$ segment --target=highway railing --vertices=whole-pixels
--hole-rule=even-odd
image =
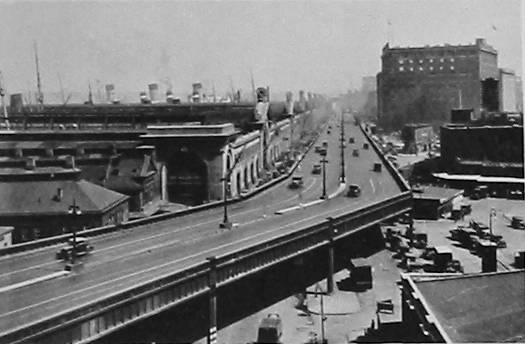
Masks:
[[[174,212],[156,215],[129,221],[118,224],[114,224],[100,227],[92,228],[77,232],[78,236],[92,237],[116,231],[133,228],[163,221],[222,206],[225,203],[222,201],[216,201]],[[227,200],[227,204],[233,204],[250,198],[282,182],[291,176],[297,167],[302,161],[308,152],[315,143],[319,136],[319,133],[316,138],[307,146],[305,151],[301,154],[299,159],[292,165],[288,172],[264,184],[254,188],[249,192],[232,199]],[[63,243],[73,236],[72,232],[66,234],[44,238],[14,245],[0,249],[0,256],[4,255],[11,254]]]
[[[202,262],[177,272],[151,280],[138,286],[116,292],[110,295],[92,301],[75,309],[58,314],[38,322],[0,334],[0,343],[39,342],[41,338],[59,336],[55,331],[71,331],[68,333],[77,333],[88,324],[97,322],[101,315],[110,313],[119,314],[127,320],[106,325],[105,329],[93,334],[84,340],[80,338],[79,343],[88,342],[103,336],[119,327],[144,318],[149,314],[137,314],[136,309],[149,309],[150,312],[157,313],[163,309],[170,307],[209,291],[208,276],[210,267],[208,262]],[[321,219],[309,226],[269,240],[263,240],[259,243],[216,257],[217,285],[222,286],[257,271],[328,244],[330,240],[337,240],[390,218],[409,211],[412,206],[412,196],[410,191],[405,191],[397,196],[330,219]],[[125,307],[133,310],[131,315],[122,316]],[[334,227],[338,231],[332,235]],[[158,307],[151,308],[156,302]]]
[[[391,162],[391,161],[387,159],[377,144],[371,137],[367,131],[362,123],[359,124],[361,130],[381,160],[381,161],[392,175],[397,184],[403,192],[411,190],[410,186],[406,180],[395,167]]]

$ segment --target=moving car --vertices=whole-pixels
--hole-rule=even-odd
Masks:
[[[321,165],[319,164],[314,164],[312,168],[312,174],[320,174],[321,172]]]
[[[359,151],[358,149],[354,149],[352,153],[352,156],[355,157],[359,157]]]
[[[347,192],[347,197],[359,197],[361,193],[361,190],[359,186],[355,184],[350,184],[350,185]]]
[[[76,237],[74,241],[73,237],[69,239],[66,247],[61,248],[56,254],[56,259],[70,260],[73,250],[74,245],[75,247],[75,257],[83,256],[89,253],[93,250],[93,246],[89,244],[88,238],[83,237]]]
[[[289,188],[294,189],[298,188],[303,186],[303,179],[302,175],[295,175],[291,177],[293,178],[292,179],[290,185],[289,183]]]

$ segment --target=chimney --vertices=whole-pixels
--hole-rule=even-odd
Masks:
[[[28,170],[35,170],[36,166],[36,159],[31,157],[26,159],[25,169]]]
[[[65,157],[65,168],[72,169],[76,168],[75,167],[75,157],[70,155],[69,155]]]
[[[497,250],[497,246],[495,243],[488,241],[482,242],[480,244],[482,264],[482,272],[497,272],[497,256],[496,254]]]
[[[57,188],[57,191],[54,197],[53,198],[55,201],[60,202],[63,198],[63,189],[61,188]]]
[[[159,101],[158,96],[158,94],[159,88],[157,83],[152,83],[148,85],[149,92],[149,96],[152,103],[157,102]]]

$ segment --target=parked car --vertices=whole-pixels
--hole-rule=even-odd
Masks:
[[[350,184],[350,185],[347,192],[347,197],[359,197],[361,193],[361,191],[360,187],[356,184]]]
[[[75,247],[75,257],[83,256],[89,253],[93,250],[93,246],[89,244],[88,238],[83,237],[76,237],[74,241],[73,237],[69,239],[66,247],[61,248],[56,254],[56,259],[61,259],[66,260],[70,259],[73,253],[73,247]]]
[[[320,174],[322,170],[321,169],[321,165],[319,164],[314,164],[312,168],[312,174]]]
[[[354,149],[352,153],[352,156],[355,157],[359,157],[359,151],[358,149]]]

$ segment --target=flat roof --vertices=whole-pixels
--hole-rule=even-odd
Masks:
[[[437,178],[446,180],[465,181],[472,181],[480,183],[508,183],[525,184],[525,179],[521,178],[511,177],[498,177],[475,175],[465,175],[442,173],[433,173],[432,175]]]
[[[421,193],[413,192],[413,199],[439,199],[441,203],[443,203],[453,198],[458,196],[465,191],[458,189],[439,187],[431,186],[424,186],[420,189],[424,192]]]
[[[445,332],[443,337],[452,342],[525,342],[525,270],[515,270],[506,272],[485,273],[429,278],[423,278],[411,277],[421,296],[427,312],[433,315],[439,324],[438,328]]]

